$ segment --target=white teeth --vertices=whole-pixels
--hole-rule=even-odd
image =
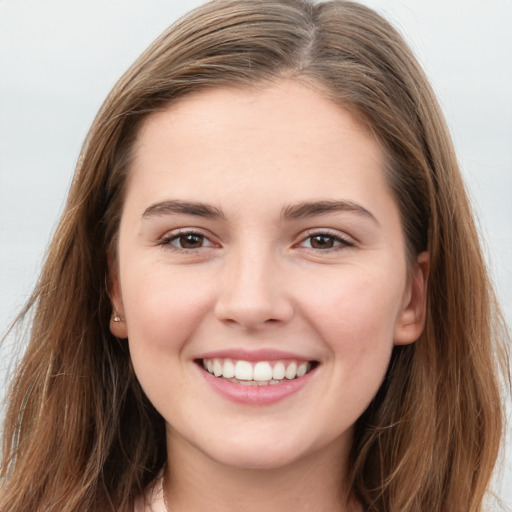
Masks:
[[[273,375],[272,368],[268,362],[257,362],[254,368],[253,375],[253,379],[257,381],[268,381],[272,379]]]
[[[282,380],[285,376],[285,372],[286,370],[284,364],[281,362],[279,362],[274,365],[272,372],[272,378],[275,380]]]
[[[286,378],[290,380],[295,378],[297,373],[297,365],[295,362],[291,362],[293,363],[290,363],[286,370],[285,374]]]
[[[304,362],[299,365],[297,369],[297,377],[300,377],[304,376],[307,372],[308,367],[308,363]]]
[[[213,372],[216,377],[218,377],[222,375],[223,373],[223,367],[221,363],[218,359],[214,359],[213,362]]]
[[[223,377],[229,379],[229,378],[233,378],[235,375],[235,366],[231,360],[227,358],[224,362],[223,373]]]
[[[251,363],[244,361],[236,361],[235,368],[235,378],[241,380],[253,380],[253,371]]]
[[[213,359],[204,359],[202,362],[203,368],[216,377],[222,377],[236,383],[252,385],[272,385],[277,384],[285,380],[291,380],[302,377],[310,370],[311,366],[309,362],[301,362],[291,361],[287,363],[283,361],[278,361],[274,363],[266,361],[261,361],[254,363],[242,360],[234,361],[228,358],[224,359],[215,358]]]
[[[233,379],[228,379],[230,383],[231,382],[248,386],[263,386],[280,384],[280,381],[273,380],[267,381],[260,381],[250,380],[252,381],[239,380],[232,378]]]

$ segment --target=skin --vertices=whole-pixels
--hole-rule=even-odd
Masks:
[[[347,510],[346,468],[354,424],[380,387],[394,344],[414,343],[423,329],[428,258],[425,253],[408,263],[398,209],[383,172],[385,155],[380,145],[353,116],[324,97],[318,90],[286,79],[264,88],[241,91],[226,88],[196,93],[147,118],[138,137],[121,220],[112,299],[122,321],[110,323],[114,335],[128,338],[134,369],[145,392],[167,423],[168,462],[165,487],[173,511],[225,510],[262,511]],[[319,363],[303,389],[277,403],[260,406],[235,403],[216,393],[206,383],[195,360],[200,353],[233,348],[248,350],[267,348],[285,350]],[[170,201],[202,202],[215,210],[220,216],[180,213],[153,206]],[[345,208],[315,214],[306,208],[297,216],[298,204],[342,201]],[[197,233],[193,249],[178,230]]]

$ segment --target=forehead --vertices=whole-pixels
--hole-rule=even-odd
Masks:
[[[130,181],[141,194],[144,188],[152,188],[155,193],[168,187],[177,195],[204,194],[212,195],[225,189],[231,192],[272,188],[288,195],[295,189],[298,196],[307,192],[322,199],[335,187],[369,192],[385,185],[384,168],[385,155],[380,144],[356,118],[330,100],[317,89],[291,80],[283,80],[263,88],[243,89],[221,88],[194,93],[149,116],[142,125],[136,141]],[[305,198],[297,197],[289,199],[299,201]]]
[[[136,151],[150,138],[155,138],[159,135],[169,137],[173,128],[177,128],[173,138],[181,137],[180,143],[184,143],[188,136],[190,144],[196,141],[209,143],[234,141],[241,138],[248,140],[255,136],[255,144],[265,139],[265,134],[272,140],[276,132],[285,130],[289,135],[289,143],[295,142],[299,148],[306,140],[309,145],[320,145],[325,147],[328,143],[340,142],[341,129],[347,134],[351,132],[360,135],[360,143],[367,145],[376,145],[375,139],[365,125],[357,120],[355,116],[335,103],[318,87],[289,79],[283,79],[273,83],[251,88],[213,88],[190,94],[167,106],[164,110],[148,116],[141,127],[137,138]]]

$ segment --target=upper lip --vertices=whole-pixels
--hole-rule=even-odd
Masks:
[[[297,361],[313,361],[312,358],[291,352],[278,349],[268,348],[253,349],[239,348],[226,348],[228,349],[223,349],[206,352],[198,355],[195,359],[224,359],[229,358],[235,360],[241,360],[253,362],[260,361],[294,360]]]

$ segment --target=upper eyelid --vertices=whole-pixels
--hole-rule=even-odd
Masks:
[[[212,234],[208,232],[203,229],[199,228],[189,227],[191,228],[179,228],[166,232],[165,234],[158,238],[157,242],[160,246],[164,242],[169,242],[180,237],[192,234],[196,234],[201,236],[207,239],[213,244],[218,245],[219,243],[216,237]]]
[[[336,244],[332,247],[322,248],[308,247],[304,245],[308,240],[313,239],[317,236],[322,236],[320,235],[312,235],[302,239],[298,244],[295,244],[296,247],[302,247],[312,249],[316,251],[325,251],[334,250],[342,248],[348,248],[356,246],[354,243],[342,237],[328,235],[325,237],[333,239]]]
[[[325,235],[340,239],[352,243],[356,243],[357,241],[355,237],[350,235],[346,232],[331,228],[311,228],[301,232],[296,238],[300,240],[304,240],[311,237],[321,235]]]
[[[161,236],[162,240],[164,238],[189,234],[196,234],[204,236],[210,238],[214,236],[205,229],[196,227],[188,227],[184,228],[178,228],[167,231]]]
[[[308,228],[310,229],[303,230],[294,237],[295,242],[292,244],[295,245],[301,243],[307,239],[314,236],[323,235],[329,236],[351,245],[357,244],[357,240],[352,236],[342,231],[332,228]],[[216,236],[207,229],[191,226],[178,228],[168,231],[157,239],[158,243],[165,241],[169,241],[183,235],[196,234],[204,237],[214,244],[220,245],[221,243],[217,236]]]

